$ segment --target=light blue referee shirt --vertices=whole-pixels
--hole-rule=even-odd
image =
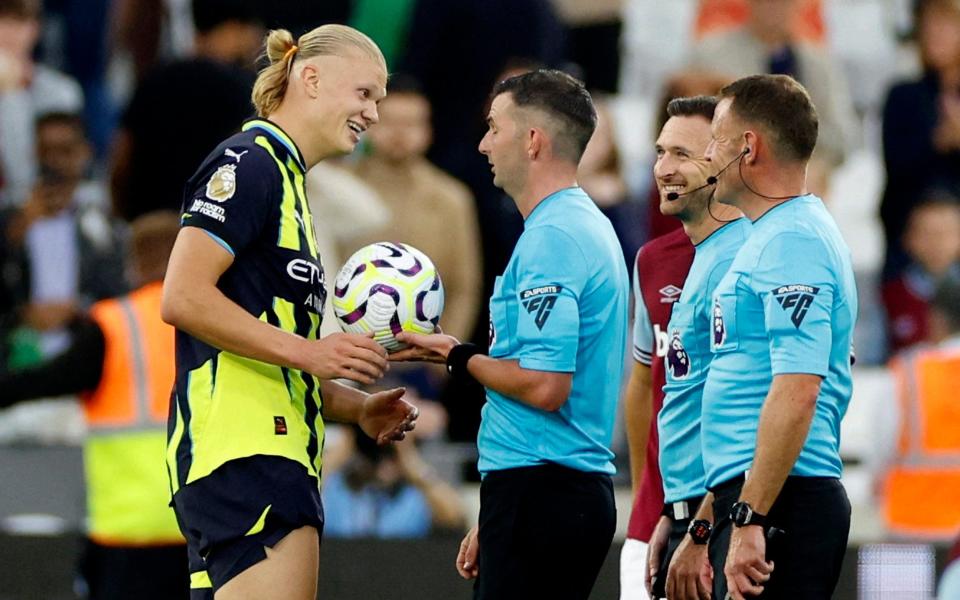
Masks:
[[[517,361],[524,369],[573,373],[572,388],[566,403],[556,412],[543,411],[488,389],[478,439],[480,473],[552,462],[587,472],[615,473],[610,447],[625,358],[629,284],[622,251],[612,226],[582,189],[575,187],[561,190],[545,198],[526,219],[524,229],[503,275],[497,278],[490,304],[490,357]]]
[[[658,426],[660,445],[660,465],[666,502],[670,503],[702,496],[706,493],[700,430],[703,390],[712,358],[710,343],[713,292],[729,268],[736,254],[750,234],[751,225],[747,219],[741,218],[722,226],[695,246],[695,256],[678,302],[674,304],[667,329],[668,341],[666,354],[664,358],[666,378],[664,404],[658,415]]]
[[[846,411],[852,391],[851,376],[852,333],[857,313],[857,295],[849,251],[833,219],[817,196],[805,195],[779,204],[754,221],[752,232],[715,291],[711,340],[714,355],[703,394],[702,441],[707,488],[711,488],[747,471],[753,462],[760,411],[776,374],[813,374],[824,377],[809,434],[790,475],[838,477],[842,474],[839,452],[840,422]]]

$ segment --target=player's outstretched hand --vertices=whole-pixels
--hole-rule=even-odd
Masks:
[[[389,359],[395,361],[422,361],[438,363],[445,363],[447,356],[452,348],[460,344],[459,340],[453,337],[442,333],[420,334],[409,332],[402,332],[396,336],[397,341],[408,345],[408,348],[390,354]]]
[[[479,571],[478,560],[479,545],[478,536],[478,526],[473,526],[467,533],[460,545],[456,563],[456,567],[459,574],[465,579],[472,579],[477,577]]]
[[[402,398],[405,392],[405,388],[395,388],[368,395],[364,400],[358,423],[362,430],[379,444],[383,445],[393,441],[399,441],[405,439],[406,433],[415,429],[415,422],[419,415],[419,409]]]
[[[388,368],[387,355],[385,349],[374,341],[371,334],[367,335],[340,333],[333,333],[321,339],[307,343],[308,353],[304,358],[304,370],[322,379],[333,379],[340,378],[347,379],[363,384],[371,384],[381,377]]]

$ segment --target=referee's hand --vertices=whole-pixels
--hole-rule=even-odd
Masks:
[[[383,376],[388,367],[386,350],[372,339],[372,335],[333,333],[319,340],[308,342],[306,356],[303,356],[304,370],[322,379],[347,379],[363,384],[371,384]]]
[[[768,581],[774,567],[773,561],[765,561],[765,553],[766,543],[763,527],[756,525],[748,525],[743,527],[734,527],[731,533],[730,544],[724,569],[724,574],[726,578],[729,597],[735,600],[745,600],[745,598],[761,594],[764,588],[763,584]]]
[[[461,542],[456,562],[456,567],[459,574],[465,579],[471,579],[476,578],[479,572],[478,559],[479,548],[478,533],[478,526],[474,526],[468,532]]]

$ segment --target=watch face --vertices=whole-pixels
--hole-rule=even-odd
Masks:
[[[738,502],[733,507],[731,514],[731,518],[736,526],[743,526],[748,524],[753,512],[749,505],[742,502]]]
[[[708,521],[702,520],[696,520],[690,525],[689,532],[694,542],[698,544],[703,544],[707,542],[710,536],[712,527]]]

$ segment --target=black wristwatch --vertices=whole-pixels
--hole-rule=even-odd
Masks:
[[[692,522],[688,528],[687,532],[692,537],[692,542],[696,545],[705,545],[709,540],[712,530],[712,523],[709,521],[701,519],[697,519]]]
[[[766,515],[755,512],[750,504],[746,502],[737,502],[732,506],[730,514],[730,519],[736,527],[742,527],[750,525],[755,525],[764,526],[766,523]]]

